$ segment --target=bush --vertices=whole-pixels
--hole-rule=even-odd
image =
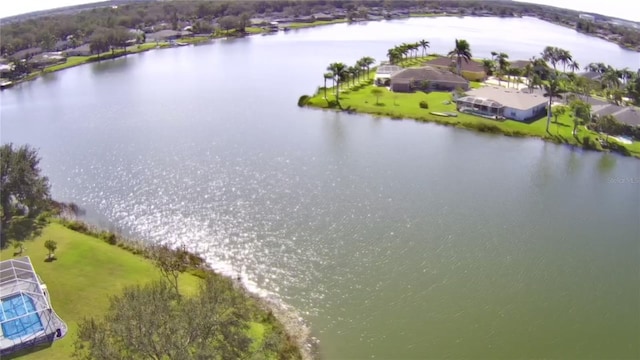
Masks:
[[[88,227],[85,223],[78,221],[68,221],[62,224],[71,230],[82,233],[87,234],[90,232]]]
[[[608,146],[610,150],[618,153],[624,156],[631,156],[631,154],[629,150],[623,145],[619,144],[615,142],[610,142],[608,145]]]
[[[422,102],[421,100],[419,104],[420,108],[425,109],[429,109],[429,106],[427,102],[423,100]]]
[[[116,245],[117,243],[117,238],[115,234],[111,232],[103,232],[101,238],[106,242],[111,245]]]
[[[595,143],[592,140],[589,135],[584,135],[582,139],[582,144],[583,148],[592,150],[596,149]]]
[[[309,100],[310,97],[307,95],[301,95],[298,101],[298,106],[301,107],[305,106]]]

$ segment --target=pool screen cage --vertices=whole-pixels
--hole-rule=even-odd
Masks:
[[[67,333],[67,325],[56,315],[51,306],[48,291],[46,287],[35,272],[29,257],[22,257],[0,261],[0,357],[5,356],[11,353],[40,345],[50,344],[55,340],[62,338]]]

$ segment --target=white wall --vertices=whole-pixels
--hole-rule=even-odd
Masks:
[[[539,105],[526,110],[515,109],[507,107],[504,108],[503,116],[510,119],[521,121],[527,120],[540,111],[545,108],[545,104]]]

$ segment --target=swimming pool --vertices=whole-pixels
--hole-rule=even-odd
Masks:
[[[36,309],[32,299],[28,295],[22,294],[3,299],[2,298],[0,308],[0,319],[3,337],[12,340],[38,332],[44,329],[38,313],[33,313]]]

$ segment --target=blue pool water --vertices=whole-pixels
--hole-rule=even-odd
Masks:
[[[21,294],[1,300],[0,322],[2,322],[2,332],[4,337],[12,340],[18,338],[35,333],[44,329],[43,328],[39,315],[36,313],[25,315],[36,310],[32,299],[28,295]]]

